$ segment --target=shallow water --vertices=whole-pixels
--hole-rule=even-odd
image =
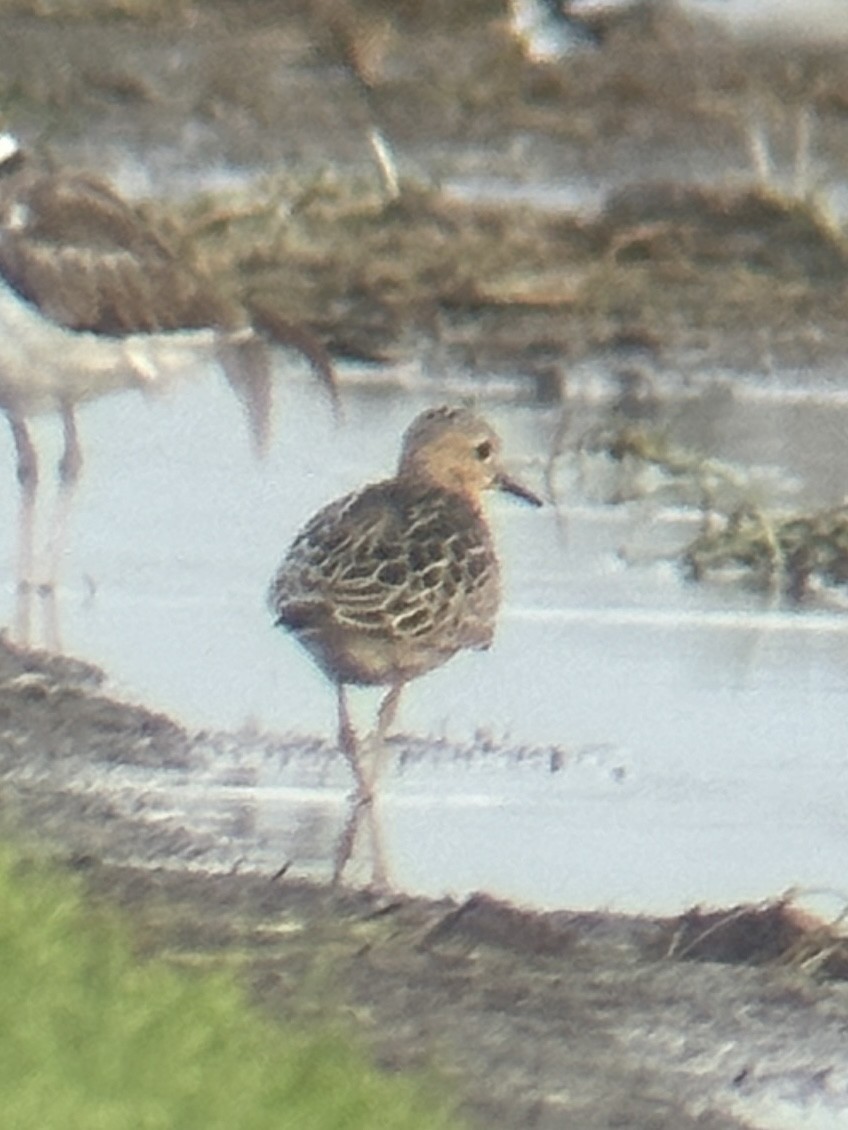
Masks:
[[[435,894],[481,889],[539,905],[658,911],[774,895],[791,886],[840,888],[848,861],[844,721],[848,704],[848,629],[840,608],[791,611],[733,587],[689,585],[666,556],[694,533],[694,518],[679,506],[637,502],[612,507],[596,499],[597,479],[581,486],[574,457],[565,459],[560,484],[568,493],[567,520],[499,498],[490,508],[504,562],[505,606],[496,645],[490,653],[464,655],[408,688],[397,728],[418,738],[447,739],[393,767],[384,784],[383,820],[394,879],[407,890]],[[199,728],[246,729],[239,758],[222,757],[185,779],[154,778],[141,782],[157,803],[225,839],[247,867],[314,866],[343,815],[347,780],[339,759],[323,754],[282,765],[250,744],[250,734],[289,732],[330,739],[334,729],[333,692],[296,645],[273,630],[263,604],[268,579],[299,524],[323,502],[393,468],[401,429],[423,405],[458,395],[462,381],[394,390],[383,381],[347,380],[347,424],[339,429],[306,374],[292,366],[280,379],[282,402],[273,447],[263,465],[252,460],[238,407],[221,379],[212,373],[150,401],[132,393],[90,405],[80,415],[87,466],[74,519],[60,599],[65,650],[105,666],[118,690]],[[714,456],[781,468],[790,496],[834,503],[848,491],[844,454],[848,398],[835,379],[793,373],[766,383],[711,375],[670,400],[675,435]],[[492,398],[485,411],[503,432],[519,473],[538,486],[558,411]],[[602,373],[588,369],[572,373],[574,437],[596,416],[609,389]],[[14,503],[11,447],[0,433],[0,458],[7,465],[0,558],[11,615]],[[47,418],[36,423],[45,465],[57,454],[58,426]],[[361,692],[360,718],[373,718],[374,696]],[[761,490],[775,492],[776,475],[763,472]]]
[[[726,22],[735,30],[765,36],[775,35],[816,37],[824,40],[843,39],[848,33],[842,0],[810,0],[802,7],[793,0],[684,0],[684,7]]]

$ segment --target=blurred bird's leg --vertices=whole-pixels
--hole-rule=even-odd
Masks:
[[[400,699],[405,684],[401,682],[391,686],[384,698],[379,709],[377,726],[372,739],[373,743],[372,760],[367,780],[369,792],[373,793],[377,783],[384,769],[388,756],[387,735],[396,717]]]
[[[17,540],[18,544],[15,577],[16,596],[15,601],[14,634],[17,641],[26,644],[30,643],[34,558],[34,525],[38,478],[38,465],[37,456],[25,423],[21,418],[8,414],[17,457],[17,477],[20,489]]]
[[[58,487],[53,515],[49,530],[46,552],[46,573],[43,580],[39,585],[39,593],[44,602],[45,632],[45,643],[50,650],[60,651],[59,624],[56,592],[63,559],[66,552],[70,518],[83,464],[82,452],[78,435],[74,410],[70,404],[64,402],[61,407],[64,441],[64,449],[58,465]]]
[[[217,345],[217,356],[229,384],[235,393],[245,413],[252,447],[257,457],[262,457],[267,450],[271,432],[273,401],[272,378],[268,345],[263,339],[252,333],[244,338],[222,338]]]
[[[379,708],[377,725],[372,738],[371,763],[366,779],[366,786],[371,799],[366,811],[367,825],[370,834],[372,869],[371,887],[376,890],[387,891],[393,889],[386,859],[376,791],[377,783],[383,772],[388,755],[387,735],[395,720],[404,683],[400,682],[390,687]]]
[[[341,835],[336,846],[333,863],[332,882],[334,886],[339,884],[345,869],[353,854],[356,843],[363,808],[366,804],[362,800],[352,799],[351,807]]]
[[[361,761],[359,745],[350,717],[344,685],[338,684],[339,745],[351,768],[357,786],[351,797],[351,808],[336,850],[332,883],[338,883],[355,850],[361,822],[364,814],[371,850],[371,888],[384,891],[392,889],[383,847],[382,834],[374,788],[384,759],[385,735],[394,720],[403,684],[398,684],[389,690],[380,708],[374,739],[373,759],[369,773],[365,771]]]
[[[62,404],[61,411],[64,439],[64,449],[58,465],[58,488],[55,509],[49,532],[47,551],[47,571],[43,585],[44,589],[54,589],[60,573],[62,560],[66,549],[70,516],[81,474],[83,462],[73,407],[68,404]]]
[[[375,796],[366,809],[367,826],[370,838],[371,848],[371,879],[370,886],[372,890],[384,892],[392,890],[392,886],[386,861],[380,817],[378,800]]]
[[[338,741],[341,751],[350,765],[356,784],[356,791],[355,796],[358,802],[371,802],[371,790],[361,765],[359,753],[359,743],[350,718],[346,692],[344,684],[339,683],[337,687],[338,721]]]
[[[338,743],[341,751],[350,765],[357,786],[350,799],[351,807],[343,830],[336,847],[332,880],[334,885],[338,883],[354,851],[363,809],[370,809],[372,802],[372,796],[359,760],[358,741],[350,717],[344,684],[338,683],[337,688],[338,720]]]

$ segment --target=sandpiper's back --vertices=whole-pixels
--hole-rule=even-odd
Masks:
[[[437,486],[402,477],[369,486],[321,510],[299,534],[272,583],[270,599],[276,622],[294,632],[332,681],[365,684],[403,683],[443,663],[461,648],[487,648],[492,640],[499,599],[499,568],[488,527],[479,509],[464,496]]]

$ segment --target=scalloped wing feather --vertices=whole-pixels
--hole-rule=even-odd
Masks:
[[[272,585],[270,601],[278,616],[296,608],[296,618],[317,630],[331,626],[417,642],[424,646],[437,638],[444,640],[446,653],[468,647],[481,648],[490,646],[499,598],[498,565],[484,519],[462,497],[430,488],[415,489],[391,479],[347,496],[321,510],[299,534]]]

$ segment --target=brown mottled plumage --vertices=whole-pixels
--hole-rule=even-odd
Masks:
[[[388,685],[376,731],[379,754],[406,682],[438,666],[463,649],[486,649],[492,642],[500,596],[498,559],[482,508],[482,491],[501,489],[540,506],[538,497],[505,474],[499,462],[500,441],[489,425],[467,409],[443,407],[423,412],[405,434],[397,476],[354,492],[320,510],[296,538],[272,582],[268,600],[276,624],[292,632],[338,688],[339,743],[355,774],[360,803],[370,803],[379,765],[367,776],[360,762],[356,739],[349,721],[344,688],[346,684]],[[339,876],[353,845],[344,845],[335,864]]]
[[[23,157],[18,169],[8,170],[0,179],[0,219],[3,235],[0,244],[0,271],[8,284],[50,318],[68,328],[115,336],[208,327],[237,328],[247,322],[237,303],[227,302],[210,280],[188,266],[170,243],[107,185],[89,175],[68,170],[60,172],[31,164]]]

